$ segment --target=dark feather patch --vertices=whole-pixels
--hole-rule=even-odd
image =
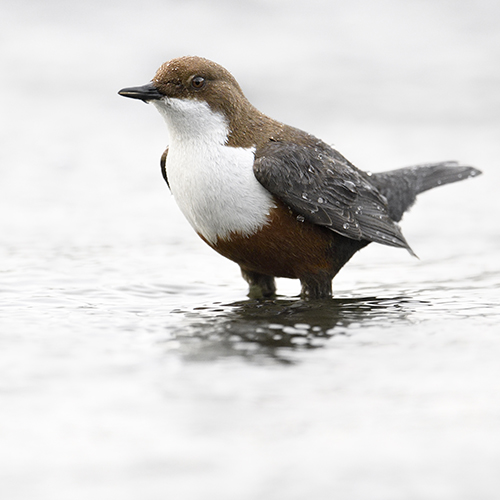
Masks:
[[[166,166],[166,161],[169,149],[168,146],[162,155],[160,161],[161,171],[162,175],[169,188],[170,188],[167,175]]]
[[[342,235],[355,240],[366,240],[392,246],[405,248],[414,255],[396,223],[390,218],[386,199],[369,181],[369,176],[359,170],[333,148],[319,141],[312,145],[301,145],[290,142],[270,142],[256,152],[254,171],[257,179],[264,187],[294,210],[299,216],[312,223],[324,226]]]

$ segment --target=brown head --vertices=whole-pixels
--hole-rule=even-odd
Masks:
[[[226,108],[229,102],[233,104],[242,99],[246,100],[239,85],[233,76],[223,67],[207,59],[195,56],[186,56],[170,60],[163,64],[158,70],[152,81],[160,93],[171,98],[204,100],[214,109],[220,110]]]

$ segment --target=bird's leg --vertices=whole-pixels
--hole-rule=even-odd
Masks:
[[[248,296],[253,299],[270,298],[276,296],[276,286],[274,277],[241,268],[242,277],[249,283],[249,291]]]
[[[301,293],[301,297],[307,300],[326,299],[332,297],[332,276],[325,273],[318,273],[305,276],[300,279],[302,288]]]

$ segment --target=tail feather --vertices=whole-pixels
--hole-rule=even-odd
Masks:
[[[388,200],[390,218],[397,222],[401,219],[403,215],[414,203],[418,194],[438,186],[444,185],[480,175],[482,171],[467,165],[462,165],[454,161],[436,163],[423,164],[380,173],[374,173],[370,179],[377,188]]]

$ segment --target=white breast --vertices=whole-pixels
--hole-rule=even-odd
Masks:
[[[166,167],[170,188],[179,207],[194,229],[210,242],[215,243],[218,238],[227,239],[234,231],[247,236],[255,233],[267,223],[270,209],[275,206],[271,195],[256,179],[253,172],[254,150],[224,146],[228,132],[228,126],[223,116],[212,111],[206,102],[192,100],[167,99],[160,101],[152,101],[165,119],[169,128],[170,136],[169,152],[167,158]]]

